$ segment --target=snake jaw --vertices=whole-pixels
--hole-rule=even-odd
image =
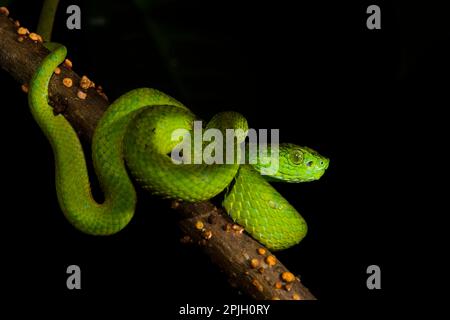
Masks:
[[[323,175],[329,166],[329,159],[321,155],[313,149],[307,147],[303,147],[288,143],[279,144],[278,152],[273,153],[269,146],[263,156],[258,158],[257,163],[253,164],[253,168],[262,174],[269,181],[276,181],[292,183],[308,182],[320,179]],[[277,169],[275,172],[267,174],[268,171],[263,171],[264,168],[271,167],[275,162]]]

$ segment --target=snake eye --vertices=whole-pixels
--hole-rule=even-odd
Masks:
[[[303,160],[303,154],[302,152],[297,150],[292,153],[291,153],[290,157],[291,161],[295,164],[300,164]]]

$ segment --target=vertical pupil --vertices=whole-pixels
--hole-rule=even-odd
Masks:
[[[291,161],[295,164],[299,164],[303,160],[303,156],[301,152],[295,152],[290,155],[290,157]]]

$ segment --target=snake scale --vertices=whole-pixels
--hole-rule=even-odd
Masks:
[[[51,144],[55,157],[56,185],[59,205],[66,217],[76,228],[85,233],[95,235],[108,235],[116,233],[125,227],[133,216],[137,199],[132,178],[145,189],[161,197],[194,202],[213,198],[225,190],[222,203],[228,214],[254,238],[272,250],[286,249],[302,240],[307,231],[306,222],[290,203],[270,185],[269,181],[304,182],[319,179],[328,167],[329,160],[311,149],[290,144],[279,144],[279,170],[271,176],[260,175],[265,162],[260,159],[254,164],[174,164],[169,154],[178,142],[171,139],[172,131],[182,128],[191,131],[196,117],[188,108],[173,98],[155,89],[144,88],[132,90],[115,100],[101,118],[94,133],[92,144],[92,160],[105,199],[103,203],[97,203],[93,198],[83,149],[75,131],[63,115],[55,115],[48,101],[48,84],[55,70],[65,59],[68,50],[62,45],[52,45],[51,51],[39,66],[30,83],[28,99],[32,115]],[[222,131],[226,128],[248,130],[247,120],[237,112],[222,112],[213,117],[205,128],[218,128]]]

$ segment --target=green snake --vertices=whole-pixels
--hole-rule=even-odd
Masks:
[[[53,46],[51,51],[39,66],[30,82],[28,98],[32,115],[51,144],[54,153],[56,172],[56,190],[60,207],[69,222],[82,232],[94,235],[108,235],[116,233],[125,227],[133,216],[137,200],[132,178],[144,189],[161,197],[192,202],[207,200],[223,193],[223,207],[236,223],[240,224],[254,238],[272,250],[285,249],[300,242],[308,232],[306,222],[293,206],[272,187],[269,181],[304,182],[319,179],[328,167],[329,160],[311,149],[290,144],[279,144],[279,170],[270,176],[261,175],[261,171],[271,159],[258,158],[255,164],[174,164],[169,154],[179,142],[172,139],[172,133],[178,129],[193,130],[193,124],[197,117],[185,106],[173,98],[155,89],[143,88],[133,90],[121,96],[111,104],[98,123],[92,141],[92,160],[105,200],[98,204],[92,196],[85,156],[77,134],[63,115],[55,115],[48,101],[48,84],[55,70],[65,59],[67,51],[63,45]],[[213,117],[204,129],[217,128],[222,132],[227,128],[248,130],[247,120],[237,112],[222,112]]]

